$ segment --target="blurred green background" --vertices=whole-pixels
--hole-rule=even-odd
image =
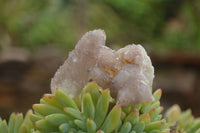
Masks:
[[[37,103],[42,95],[50,92],[49,87],[50,81],[58,67],[61,65],[66,58],[69,51],[73,49],[77,42],[84,33],[90,30],[97,29],[104,29],[107,35],[106,44],[115,49],[122,47],[128,44],[142,44],[148,52],[151,57],[155,70],[154,90],[160,87],[163,89],[163,97],[161,103],[167,108],[176,102],[181,105],[182,109],[191,108],[196,116],[200,116],[200,29],[200,0],[0,0],[0,114],[3,118],[7,118],[12,111],[25,112],[30,108],[33,103]]]
[[[191,51],[199,53],[200,49],[200,0],[42,0],[38,1],[34,0],[0,0],[0,49],[3,50],[11,46],[16,46],[25,47],[29,49],[34,50],[43,45],[55,45],[64,48],[64,50],[68,50],[72,49],[81,35],[89,30],[101,28],[105,30],[107,34],[107,43],[117,48],[130,43],[141,43],[151,51],[155,51],[162,54],[171,51],[175,51],[186,52]]]

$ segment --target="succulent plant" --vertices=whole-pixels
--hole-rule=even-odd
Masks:
[[[122,126],[120,128],[120,133],[129,133],[127,132],[136,133],[165,133],[169,132],[169,130],[168,125],[165,119],[163,119],[161,114],[159,114],[163,111],[163,107],[160,106],[160,102],[159,101],[161,97],[162,93],[161,89],[159,89],[153,93],[153,95],[155,99],[155,101],[151,102],[145,102],[141,104],[133,106],[122,107],[122,116],[124,117],[121,117],[122,122]],[[129,127],[129,131],[128,129]]]
[[[38,104],[33,104],[34,114],[31,114],[31,119],[34,124],[36,129],[42,133],[47,133],[51,132],[60,133],[87,133],[112,133],[140,133],[144,132],[149,133],[164,133],[169,131],[166,121],[162,117],[161,113],[163,109],[160,105],[159,101],[161,94],[161,90],[157,90],[153,95],[156,101],[151,102],[147,102],[137,105],[133,106],[121,107],[120,105],[116,104],[114,99],[110,95],[110,90],[108,89],[103,90],[102,88],[98,86],[95,82],[90,82],[92,83],[88,83],[82,91],[80,98],[73,99],[66,93],[59,89],[56,89],[55,94],[45,94]]]
[[[26,115],[24,119],[22,113],[12,113],[10,116],[8,123],[7,124],[6,120],[2,120],[0,117],[0,133],[32,133],[34,132],[34,128],[33,124],[30,119],[30,115],[32,114],[32,110],[29,110]]]
[[[171,125],[176,121],[178,121],[178,126],[174,128],[174,131],[180,131],[184,133],[200,133],[200,120],[193,118],[190,111],[187,111],[181,114],[180,108],[176,106],[171,109],[167,112],[167,116],[169,123],[164,119],[162,117],[161,113],[163,109],[160,105],[159,99],[160,100],[162,92],[160,89],[156,91],[152,94],[152,84],[154,76],[154,69],[150,59],[143,47],[135,44],[129,45],[117,51],[111,49],[105,46],[105,34],[103,30],[96,30],[86,33],[78,43],[74,50],[70,53],[68,58],[62,66],[58,70],[52,80],[51,85],[52,94],[45,94],[41,99],[39,104],[33,104],[33,113],[29,110],[24,120],[22,114],[11,114],[8,124],[0,119],[0,133],[169,133],[170,131],[169,125]],[[89,82],[90,79],[94,82]]]
[[[189,109],[185,111],[181,112],[181,110],[179,106],[178,105],[174,105],[169,109],[167,110],[166,114],[165,114],[169,124],[171,128],[171,132],[177,133],[175,132],[178,131],[176,132],[186,133],[200,133],[200,119],[198,118],[195,119],[192,114],[191,110]]]

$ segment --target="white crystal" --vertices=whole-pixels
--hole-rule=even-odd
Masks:
[[[109,73],[107,72],[102,68],[98,67],[93,67],[95,68],[90,68],[88,72],[89,72],[89,75],[92,80],[97,82],[99,86],[100,86],[105,89],[106,88],[111,88],[112,78],[111,78]]]
[[[113,50],[108,47],[104,46],[100,48],[100,50],[98,58],[97,66],[100,67],[104,67],[102,68],[108,67],[113,70],[118,69],[120,66],[121,68],[122,63],[119,59],[119,57],[117,53],[115,53],[117,52]]]
[[[88,68],[92,67],[96,64],[100,47],[100,46],[105,45],[105,41],[106,37],[104,31],[102,30],[96,30],[88,32],[84,35],[78,43],[75,48],[69,55],[67,59],[64,63],[57,71],[54,77],[52,78],[51,83],[51,89],[52,93],[54,93],[56,88],[60,88],[69,94],[73,97],[78,96],[80,93],[82,88],[87,84],[89,76],[88,73]]]
[[[142,69],[143,74],[144,74],[149,82],[149,86],[152,86],[153,81],[154,77],[154,69],[151,62],[150,58],[147,54],[144,48],[140,45],[137,45],[134,44],[130,45],[125,46],[127,47],[121,48],[121,49],[117,51],[119,55],[121,55],[123,59],[127,60],[125,61],[132,63],[130,64],[135,64],[140,66]]]
[[[80,94],[81,90],[87,83],[90,80],[96,81],[103,89],[110,88],[111,92],[111,95],[117,98],[117,102],[123,106],[131,105],[154,100],[154,99],[150,91],[153,82],[154,74],[154,69],[152,65],[149,57],[144,49],[141,45],[134,45],[136,44],[129,45],[117,51],[111,49],[105,45],[105,34],[103,30],[95,30],[87,33],[83,36],[76,46],[74,50],[70,53],[68,58],[62,66],[58,70],[53,78],[51,82],[51,89],[53,94],[56,88],[60,88],[66,92],[72,97],[76,97]]]
[[[149,82],[144,75],[142,71],[142,68],[137,65],[133,64],[127,64],[123,66],[122,67],[122,68],[116,75],[113,79],[112,83],[112,87],[118,92],[117,96],[117,100],[122,106],[126,106],[134,104],[138,104],[142,102],[150,101],[154,100],[154,99],[150,91],[149,84]]]

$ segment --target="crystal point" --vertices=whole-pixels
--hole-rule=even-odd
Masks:
[[[57,71],[51,81],[51,90],[54,94],[56,88],[59,88],[63,90],[69,94],[73,97],[78,96],[80,93],[82,88],[87,84],[89,76],[88,73],[88,68],[93,67],[96,63],[100,47],[100,46],[105,45],[105,41],[106,37],[104,31],[102,30],[96,30],[88,32],[80,39],[80,40],[73,51],[71,51],[67,59],[64,63]]]
[[[144,48],[140,45],[134,45],[136,44],[129,45],[117,51],[113,50],[105,45],[105,41],[106,37],[103,30],[95,30],[86,33],[80,40],[77,44],[74,50],[70,52],[68,58],[64,63],[57,71],[51,82],[51,89],[53,94],[56,88],[60,88],[70,95],[71,97],[75,97],[79,95],[82,89],[87,83],[89,80],[96,81],[103,89],[110,88],[112,96],[117,99],[117,103],[123,105],[121,106],[126,106],[130,105],[137,104],[148,101],[153,101],[154,99],[150,91],[152,86],[154,75],[154,69],[152,65],[151,61]]]

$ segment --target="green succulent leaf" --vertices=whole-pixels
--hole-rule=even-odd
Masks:
[[[59,89],[57,89],[55,93],[55,95],[57,99],[62,106],[63,107],[70,107],[75,109],[79,109],[78,108],[76,104],[72,98],[67,94],[61,90]]]
[[[26,115],[24,119],[23,120],[23,115],[20,113],[14,114],[16,113],[12,113],[9,119],[8,125],[7,123],[4,119],[3,122],[1,118],[0,119],[0,133],[33,133],[35,132],[33,124],[31,120],[30,119],[31,114],[32,116],[32,112],[33,111],[29,110]]]
[[[41,99],[39,104],[34,104],[33,107],[34,113],[29,110],[24,119],[22,114],[15,114],[13,113],[10,117],[8,125],[5,120],[0,119],[0,133],[166,133],[170,131],[168,124],[165,119],[162,119],[162,115],[160,113],[164,110],[160,105],[159,100],[161,96],[161,90],[157,90],[153,95],[156,101],[151,102],[147,102],[137,105],[122,107],[118,104],[114,103],[110,94],[110,90],[108,89],[103,90],[102,88],[98,86],[95,82],[92,82],[87,84],[82,91],[81,96],[76,98],[72,98],[67,94],[61,90],[57,89],[54,94],[45,94]],[[191,118],[191,112],[187,110],[182,116],[181,120],[183,121],[187,120],[190,122],[183,123],[179,123],[183,126],[187,127],[187,132],[191,132],[198,133],[199,129],[200,122],[198,121],[193,122],[194,118]],[[193,121],[192,125],[188,123]]]
[[[5,119],[2,123],[1,121],[0,132],[3,133],[8,133],[8,127],[6,122]]]
[[[106,90],[102,91],[102,93],[97,102],[96,110],[95,119],[94,119],[98,129],[102,124],[107,114],[109,106],[109,102],[110,92],[107,88]]]
[[[107,133],[109,133],[113,131],[117,126],[120,120],[121,108],[121,106],[119,105],[115,105],[112,110],[111,110],[109,114],[105,120],[105,121],[102,126],[101,129],[102,130]]]
[[[82,105],[83,105],[82,108],[83,110],[82,111],[84,114],[86,118],[94,119],[95,113],[95,107],[93,103],[92,98],[90,94],[91,93],[87,93],[83,96]]]
[[[56,90],[55,94],[45,94],[39,104],[35,104],[33,107],[35,113],[31,115],[31,119],[34,124],[37,131],[44,132],[49,132],[68,133],[72,132],[79,133],[137,133],[147,132],[145,133],[168,132],[170,130],[166,121],[162,117],[160,113],[164,110],[160,105],[159,101],[161,97],[162,91],[158,90],[153,94],[155,101],[151,102],[147,102],[137,105],[122,107],[120,105],[110,102],[113,102],[109,89],[102,90],[95,82],[92,82],[87,84],[82,91],[81,96],[75,99],[71,98],[68,94],[58,89]],[[81,105],[82,106],[78,105],[77,101],[80,101]]]
[[[200,120],[199,118],[195,119],[192,114],[191,110],[189,109],[185,111],[181,112],[181,110],[179,106],[178,105],[174,105],[169,109],[168,109],[165,115],[167,119],[169,124],[172,131],[175,130],[185,133],[196,133],[200,132]]]

